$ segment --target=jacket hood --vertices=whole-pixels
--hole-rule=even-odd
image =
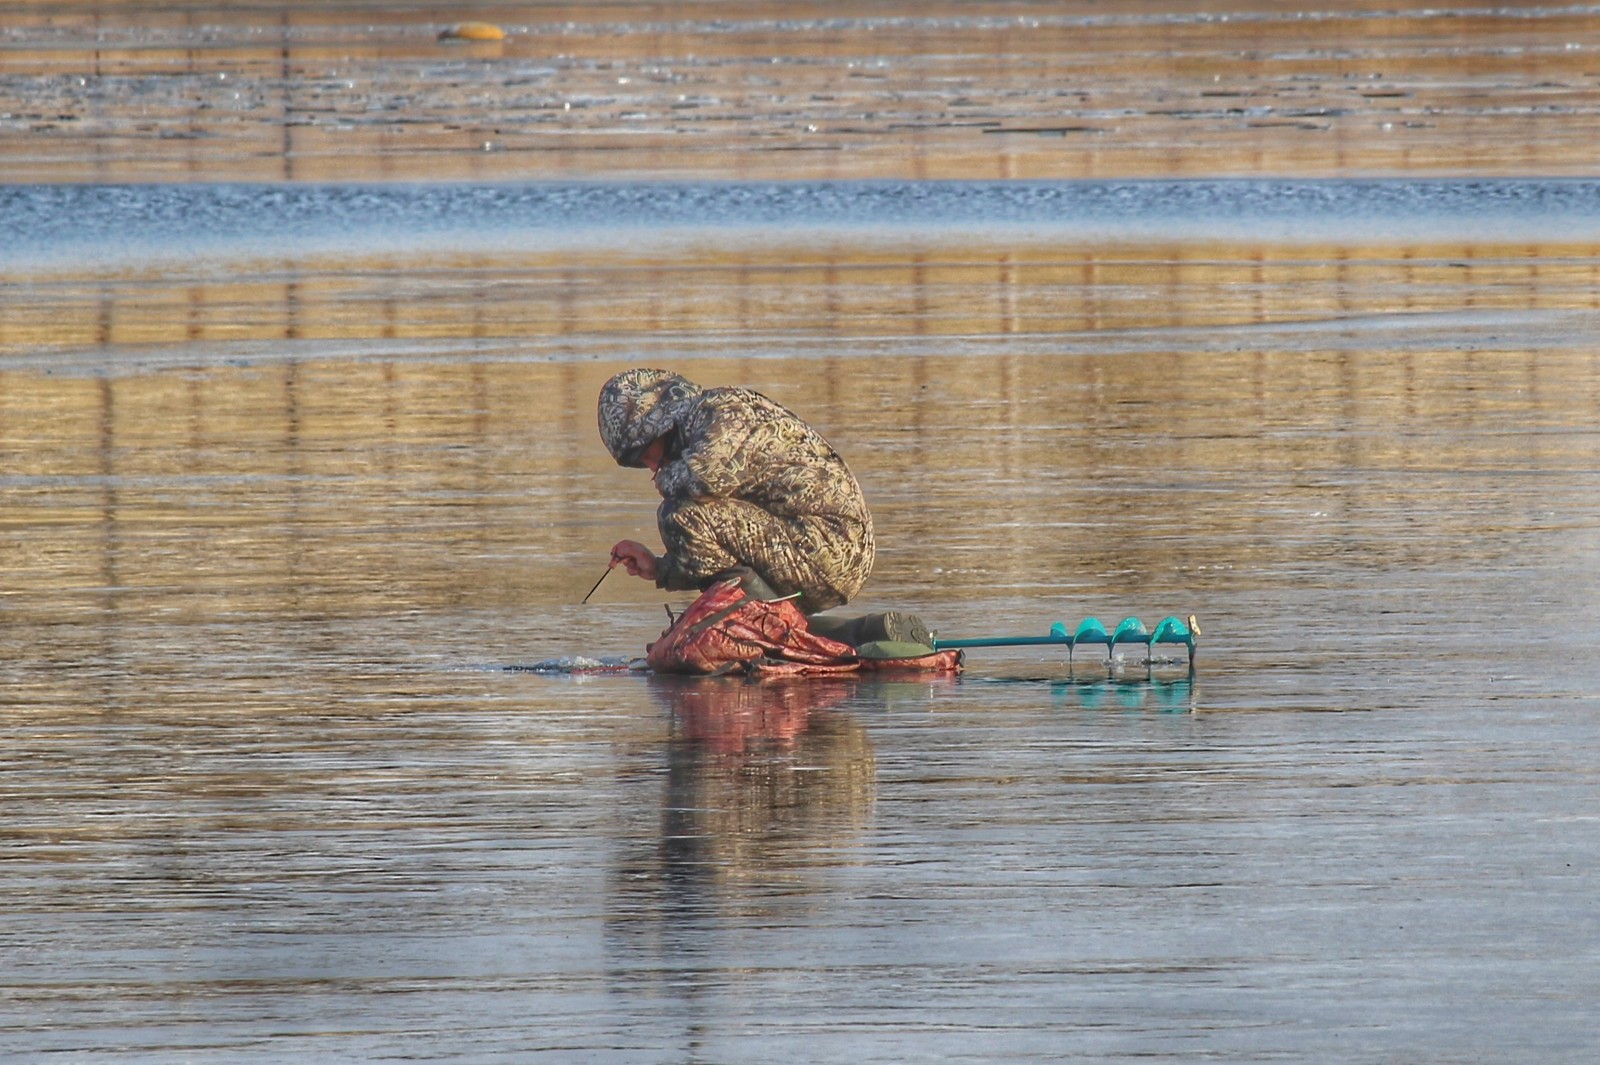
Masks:
[[[601,389],[598,404],[599,433],[608,450],[620,466],[640,468],[644,465],[639,456],[653,441],[670,433],[676,426],[686,400],[692,399],[702,393],[699,386],[677,374],[657,369],[639,368],[622,372],[609,379]]]

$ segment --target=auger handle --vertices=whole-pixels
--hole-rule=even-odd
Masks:
[[[1039,637],[1004,637],[949,639],[934,639],[933,644],[934,650],[975,648],[986,647],[1048,645],[1062,645],[1070,647],[1073,642],[1071,638],[1051,635]]]

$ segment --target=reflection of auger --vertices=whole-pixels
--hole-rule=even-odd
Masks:
[[[958,639],[934,639],[935,650],[1007,646],[1066,645],[1070,664],[1075,647],[1086,644],[1105,645],[1108,662],[1119,644],[1143,644],[1147,649],[1147,657],[1156,644],[1182,644],[1188,648],[1189,666],[1193,668],[1197,639],[1201,632],[1196,616],[1191,614],[1184,619],[1169,615],[1149,631],[1138,617],[1128,617],[1109,632],[1101,621],[1093,617],[1085,618],[1074,631],[1069,632],[1065,624],[1059,621],[1053,625],[1049,635],[1036,637],[1001,637]]]

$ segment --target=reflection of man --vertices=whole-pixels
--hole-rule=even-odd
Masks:
[[[671,707],[672,737],[667,748],[667,783],[664,798],[664,857],[669,861],[691,859],[711,871],[777,860],[804,864],[805,837],[821,833],[809,843],[829,850],[842,842],[833,836],[841,828],[859,829],[865,825],[875,793],[876,764],[867,731],[852,715],[830,709],[854,696],[859,684],[841,679],[751,682],[733,678],[651,678],[651,691]]]
[[[652,688],[669,696],[674,734],[669,746],[662,857],[670,864],[685,862],[718,876],[761,876],[764,866],[804,866],[810,850],[833,852],[840,845],[839,830],[859,831],[866,824],[875,791],[875,761],[866,730],[853,716],[828,709],[852,697],[855,685],[841,679],[751,683],[731,678],[685,679],[676,682],[652,680]]]
[[[748,388],[705,388],[665,370],[638,368],[616,374],[602,387],[598,404],[599,433],[618,465],[650,469],[662,500],[657,523],[666,551],[659,556],[637,541],[623,540],[614,545],[610,562],[667,590],[706,589],[723,576],[740,575],[747,593],[762,599],[797,596],[797,604],[807,616],[845,603],[858,593],[871,569],[875,552],[873,522],[858,482],[842,458],[818,432],[787,409]],[[812,631],[855,645],[879,639],[931,645],[931,632],[913,615],[891,612],[862,618],[813,620]]]
[[[621,812],[629,825],[619,833],[607,899],[606,940],[619,979],[652,985],[661,996],[692,1001],[707,986],[723,982],[724,973],[705,969],[704,957],[723,948],[731,926],[770,908],[787,908],[787,894],[829,891],[827,880],[859,841],[870,817],[875,794],[875,761],[867,730],[853,714],[832,708],[856,697],[862,682],[831,679],[755,683],[735,678],[645,677],[652,697],[669,713],[671,734],[665,745],[650,747],[645,765],[634,759],[621,781],[631,790]]]

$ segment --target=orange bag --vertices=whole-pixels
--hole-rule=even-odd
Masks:
[[[736,672],[765,675],[850,673],[860,669],[860,661],[852,646],[811,633],[803,613],[789,600],[766,601],[749,597],[736,577],[710,586],[647,650],[647,665],[659,672],[715,675]]]

